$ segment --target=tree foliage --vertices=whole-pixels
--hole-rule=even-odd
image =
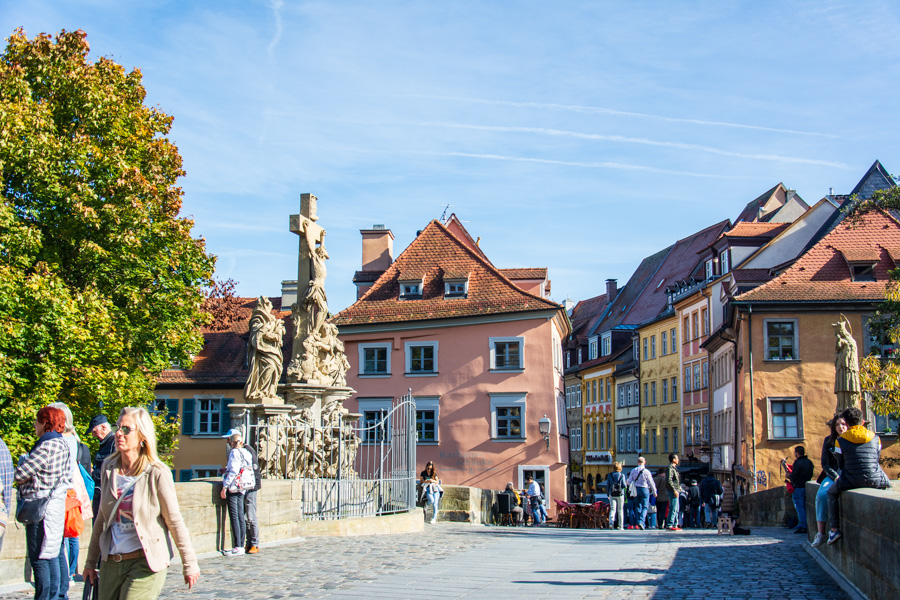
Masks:
[[[0,355],[0,433],[15,454],[32,442],[35,410],[50,401],[64,401],[72,408],[80,435],[102,400],[105,415],[113,422],[122,406],[150,404],[158,373],[174,362],[186,366],[203,345],[199,327],[210,319],[203,311],[204,288],[210,285],[215,259],[206,253],[204,241],[191,236],[192,221],[179,216],[183,193],[176,180],[185,173],[176,146],[166,138],[173,119],[157,108],[146,106],[140,70],[127,71],[107,57],[91,62],[85,32],[62,32],[54,38],[44,33],[29,40],[21,28],[9,37],[0,61]],[[177,438],[165,429],[177,426],[158,419],[164,454]]]
[[[868,323],[870,333],[876,342],[870,355],[862,359],[860,369],[860,382],[863,390],[870,393],[872,409],[879,415],[900,414],[900,353],[898,349],[900,345],[900,269],[894,269],[891,273],[883,301],[875,314]],[[895,219],[900,208],[900,188],[895,187],[888,190],[877,190],[871,198],[851,204],[847,216],[851,226],[867,213],[876,210],[894,212]]]

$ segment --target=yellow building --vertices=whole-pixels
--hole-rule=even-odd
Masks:
[[[677,448],[681,415],[679,399],[680,366],[679,359],[678,325],[676,313],[670,310],[654,320],[641,326],[638,331],[642,349],[645,345],[648,349],[646,361],[642,355],[640,366],[640,382],[643,398],[641,409],[641,429],[643,453],[648,467],[653,469],[668,466],[668,453],[679,452]]]
[[[581,371],[582,381],[583,414],[582,418],[583,430],[582,439],[583,451],[584,487],[589,493],[592,489],[601,494],[604,490],[598,489],[611,470],[615,454],[614,434],[615,430],[612,400],[615,388],[614,373],[617,363],[606,362]]]

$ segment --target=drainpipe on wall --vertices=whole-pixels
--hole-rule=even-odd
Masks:
[[[757,482],[756,432],[755,411],[754,377],[753,362],[753,349],[752,338],[753,334],[752,325],[752,305],[748,305],[748,342],[749,346],[748,350],[749,360],[750,390],[750,398],[751,402],[750,406],[751,414],[751,441],[752,463],[752,489],[754,493],[758,491]]]

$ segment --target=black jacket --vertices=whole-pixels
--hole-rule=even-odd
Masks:
[[[688,490],[688,501],[691,507],[699,507],[702,503],[701,492],[699,486],[695,485],[691,485]]]
[[[96,490],[99,491],[101,484],[102,463],[107,458],[115,451],[115,435],[112,431],[100,442],[100,446],[94,458],[92,476],[96,486]]]
[[[807,456],[802,456],[794,462],[789,478],[795,489],[804,489],[806,482],[810,481],[813,477],[814,467],[812,462]]]
[[[723,496],[724,490],[720,482],[715,477],[705,477],[700,484],[700,489],[701,497],[704,503],[710,503],[714,495]]]
[[[834,481],[838,478],[840,467],[838,458],[834,451],[834,442],[829,435],[824,439],[820,460],[822,470],[826,476],[830,478]]]
[[[841,436],[837,442],[841,452],[841,471],[842,489],[849,489],[867,487],[881,489],[886,489],[890,485],[888,477],[879,465],[879,458],[881,447],[880,439],[873,433],[862,425],[853,426]]]

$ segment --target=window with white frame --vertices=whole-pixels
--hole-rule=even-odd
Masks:
[[[598,357],[599,345],[599,341],[597,337],[592,337],[589,341],[589,360],[596,359]]]
[[[581,364],[583,361],[582,348],[579,347],[577,350],[577,364]]]
[[[543,496],[542,504],[549,505],[549,494],[548,489],[550,474],[550,470],[549,466],[543,465],[520,465],[517,467],[519,480],[519,489],[524,489],[528,487],[525,481],[530,476],[540,488]]]
[[[702,438],[701,419],[701,414],[694,414],[694,438],[695,444],[699,444]]]
[[[773,361],[790,360],[797,360],[799,356],[797,350],[797,319],[764,319],[765,349],[765,360]]]
[[[668,404],[668,379],[661,379],[662,397],[662,404]]]
[[[657,383],[658,382],[655,381],[651,382],[651,405],[655,406],[657,403]]]
[[[631,406],[632,404],[632,387],[629,385],[625,385],[626,402],[626,406]]]
[[[670,353],[676,353],[676,328],[672,328],[670,332]]]
[[[219,471],[222,465],[191,465],[191,479],[212,478],[220,477]]]
[[[701,367],[699,363],[695,363],[693,366],[694,381],[693,382],[693,389],[697,390],[701,389]]]
[[[606,427],[606,434],[607,444],[606,448],[607,450],[611,449],[612,443],[613,443],[611,426],[611,422],[607,420]]]
[[[524,343],[524,338],[520,337],[493,337],[489,338],[490,348],[490,364],[492,370],[522,370],[524,367],[524,357],[523,353]]]
[[[900,355],[897,344],[892,343],[886,334],[887,328],[886,329],[887,321],[883,325],[873,316],[869,315],[862,318],[864,333],[863,337],[864,343],[863,353],[867,356],[872,355],[878,357],[889,357],[894,358]]]
[[[391,342],[386,342],[382,343],[360,343],[358,349],[359,354],[360,374],[361,377],[385,377],[390,375],[391,367],[390,363],[391,347]]]
[[[445,286],[444,293],[445,298],[463,298],[467,297],[468,279],[445,279],[444,282]]]
[[[677,392],[678,390],[677,377],[673,377],[671,380],[671,402],[673,403],[678,402]]]
[[[691,382],[692,380],[691,367],[686,365],[685,370],[685,386],[684,388],[686,392],[691,390]]]
[[[600,422],[599,427],[599,433],[600,439],[598,445],[599,449],[602,450],[606,448],[605,444],[606,442],[604,434],[604,424]]]
[[[388,416],[391,410],[392,398],[359,398],[358,405],[359,412],[362,416],[361,424],[363,429],[362,442],[366,444],[386,443],[389,439],[390,426]]]
[[[667,428],[663,428],[663,451],[667,453],[669,452],[669,429]]]
[[[663,331],[661,334],[660,354],[664,357],[668,351],[667,343],[668,339],[667,336],[667,332]]]
[[[673,426],[672,430],[673,450],[673,452],[679,452],[678,432],[678,428]]]
[[[711,259],[705,262],[706,279],[712,279],[714,275],[713,264],[714,266],[713,260]]]
[[[439,443],[439,397],[435,396],[429,397],[420,397],[415,397],[416,409],[416,425],[417,443]]]
[[[201,398],[196,399],[197,417],[196,435],[221,435],[221,416],[222,410],[221,406],[222,398]]]
[[[643,341],[643,360],[648,360],[649,356],[649,350],[648,352],[649,344],[649,338],[644,336]]]
[[[654,335],[650,336],[650,358],[655,360],[657,352],[656,345],[656,337],[657,336]]]
[[[685,444],[690,445],[692,444],[692,417],[689,415],[685,417]]]
[[[438,372],[438,341],[424,342],[418,342],[405,342],[405,361],[406,375],[436,375]]]
[[[710,432],[709,413],[703,413],[703,440],[708,442],[710,439]]]
[[[400,288],[400,299],[417,299],[422,297],[422,279],[418,280],[402,280],[399,282]]]
[[[613,398],[611,394],[611,384],[612,378],[610,378],[612,377],[606,378],[606,395],[607,401],[612,402]]]
[[[645,406],[649,406],[650,399],[649,388],[649,383],[644,383],[643,386],[643,390],[644,404]]]
[[[618,452],[626,452],[626,427],[618,427]]]
[[[599,380],[598,381],[598,402],[603,402],[604,400],[604,389],[603,380],[601,379]]]
[[[639,338],[635,337],[634,339],[633,337],[633,359],[636,361],[640,360],[639,343]]]
[[[704,388],[708,387],[709,383],[709,364],[707,360],[702,363],[702,383]]]
[[[625,386],[618,386],[618,406],[620,407],[624,407],[625,405]]]
[[[720,264],[721,268],[720,271],[723,275],[729,272],[730,268],[730,264],[729,251],[726,249],[721,253],[720,258]]]
[[[491,425],[491,435],[493,440],[523,440],[526,436],[525,422],[526,410],[526,393],[499,393],[490,395]]]
[[[601,338],[601,355],[606,356],[611,354],[611,333],[604,333]]]
[[[802,406],[801,397],[773,397],[768,399],[769,409],[769,439],[803,439]]]

